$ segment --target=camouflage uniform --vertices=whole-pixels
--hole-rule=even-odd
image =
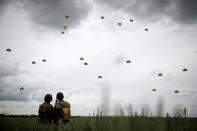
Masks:
[[[69,108],[70,110],[70,104],[67,102],[63,100],[59,101],[61,102],[55,103],[54,110],[54,122],[56,122],[58,124],[64,123],[68,123],[70,121],[68,120],[64,120],[63,113],[63,108]],[[68,113],[71,115],[71,112]]]
[[[47,123],[47,122],[51,123],[53,119],[53,106],[51,104],[44,102],[46,103],[44,103],[39,106],[38,115],[39,113],[39,118],[42,123]]]

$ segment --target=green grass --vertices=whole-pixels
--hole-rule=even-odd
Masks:
[[[36,117],[0,117],[0,130],[3,131],[56,131],[107,131],[197,131],[197,118],[161,118],[139,117],[85,117],[73,118],[71,122],[68,124],[59,126],[54,124],[42,124],[38,122],[38,118]]]

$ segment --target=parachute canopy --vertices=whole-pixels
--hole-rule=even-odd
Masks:
[[[104,19],[104,16],[101,16],[101,19]]]
[[[101,79],[103,77],[101,75],[97,77]]]
[[[46,62],[46,59],[43,59],[42,62]]]
[[[66,19],[70,19],[69,18],[68,14],[67,16],[65,16]]]
[[[24,90],[24,88],[22,87],[20,87],[20,90]]]
[[[120,26],[123,24],[120,22],[117,24]]]
[[[184,72],[189,70],[185,68],[181,71],[185,71]]]
[[[83,56],[82,58],[81,56],[80,60],[84,60]]]
[[[179,91],[177,90],[175,90],[174,93],[179,93]]]
[[[5,50],[8,52],[11,52],[11,49],[9,48]]]
[[[152,91],[156,91],[156,89],[152,89]]]
[[[67,29],[67,26],[63,26],[64,29]]]
[[[145,28],[145,31],[148,31],[150,29]]]
[[[32,61],[32,64],[36,64],[36,62],[34,61]]]
[[[130,19],[130,22],[133,22],[133,19]]]
[[[161,73],[159,73],[158,76],[163,76],[163,74]]]
[[[87,61],[86,63],[85,61],[84,65],[88,65]]]
[[[131,60],[127,60],[126,63],[129,63],[127,64],[131,63]]]

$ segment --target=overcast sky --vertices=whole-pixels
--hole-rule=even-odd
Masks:
[[[54,104],[56,93],[60,91],[64,93],[65,100],[71,103],[72,115],[85,115],[92,114],[94,110],[101,107],[109,114],[114,114],[119,107],[123,107],[126,110],[125,106],[129,104],[133,105],[133,110],[140,112],[142,107],[146,107],[156,115],[156,109],[158,101],[162,99],[164,103],[164,112],[168,112],[172,115],[176,107],[187,107],[189,116],[197,117],[197,46],[197,1],[193,0],[54,0],[0,0],[0,108],[0,113],[11,114],[37,114],[39,104],[43,103],[44,95],[48,93],[53,94],[53,99],[52,104]],[[183,72],[182,68],[187,68],[189,72]],[[6,52],[7,47],[13,50],[11,52]],[[103,76],[103,79],[98,79],[99,74]],[[85,61],[80,61],[80,57],[84,57]],[[42,59],[47,59],[46,63],[42,63]],[[162,77],[158,77],[158,73],[163,73]],[[180,92],[177,94],[173,93],[176,89]],[[125,63],[128,60],[132,60],[130,64]],[[89,62],[87,66],[82,65],[85,62]],[[30,62],[36,61],[35,66]],[[24,90],[20,91],[20,87],[24,87]],[[67,30],[62,28],[67,25]],[[130,23],[130,19],[135,20]],[[121,22],[121,27],[117,24]],[[150,29],[145,32],[145,28]],[[68,15],[69,19],[64,18]],[[62,30],[66,33],[61,34]],[[151,91],[155,88],[156,92]],[[104,19],[100,18],[104,15]]]

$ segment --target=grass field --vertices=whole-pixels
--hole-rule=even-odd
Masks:
[[[160,118],[140,117],[85,117],[73,118],[71,122],[68,124],[64,125],[46,124],[42,124],[38,122],[38,118],[36,117],[0,117],[0,130],[3,131],[40,131],[38,130],[47,131],[64,131],[62,130],[69,131],[197,131],[197,118]]]

